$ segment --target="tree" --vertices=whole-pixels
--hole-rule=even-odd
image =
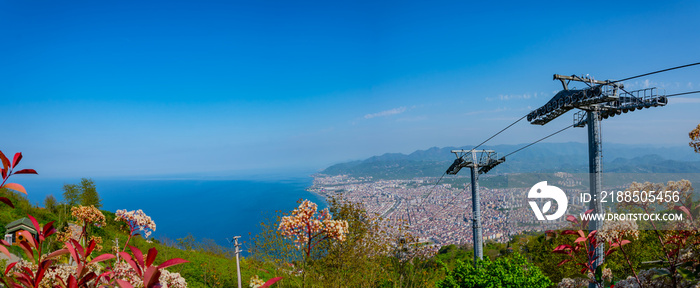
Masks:
[[[689,144],[694,150],[696,153],[700,153],[700,124],[688,134],[691,141]]]
[[[57,201],[53,195],[48,195],[45,197],[44,204],[44,208],[53,213],[55,213],[57,208]]]
[[[80,184],[64,184],[63,189],[63,193],[64,199],[69,206],[75,206],[77,205],[88,206],[92,205],[99,209],[102,207],[101,200],[97,191],[93,180],[88,178],[82,178]]]
[[[74,206],[79,204],[80,203],[81,193],[79,188],[77,184],[64,184],[63,189],[63,197],[66,202],[69,206]]]
[[[98,194],[93,180],[88,178],[82,178],[80,183],[81,197],[81,205],[86,206],[94,205],[98,209],[102,207],[101,200]]]

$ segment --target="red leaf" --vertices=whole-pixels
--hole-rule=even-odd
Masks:
[[[4,197],[0,197],[0,201],[4,203],[12,208],[14,208],[14,206],[10,200],[8,198]]]
[[[136,271],[139,276],[142,276],[142,269],[137,265],[129,254],[125,252],[119,252],[119,255]]]
[[[70,239],[70,240],[73,244],[73,246],[75,249],[78,255],[82,256],[86,256],[84,252],[84,249],[77,240],[74,239]],[[83,229],[85,229],[84,227]],[[78,263],[80,263],[79,261]]]
[[[8,183],[1,187],[4,188],[11,189],[22,193],[27,194],[26,190],[25,189],[22,185],[14,183]]]
[[[81,278],[80,282],[78,284],[79,287],[85,287],[84,285],[88,282],[95,278],[96,276],[97,275],[93,272],[90,272]]]
[[[40,246],[38,244],[31,233],[25,230],[22,230],[18,232],[20,236],[21,235],[24,236],[27,240],[26,242],[32,247],[36,249],[36,248]]]
[[[91,264],[115,258],[117,256],[110,254],[103,254],[101,255],[96,257],[91,261],[88,263]]]
[[[3,169],[5,168],[0,168],[0,173],[2,177],[2,179],[8,178],[7,177],[7,170]]]
[[[38,221],[32,216],[28,214],[27,215],[28,217],[31,221],[34,227],[36,232],[42,231],[39,226]]]
[[[281,277],[277,277],[273,278],[264,283],[260,288],[265,288],[269,287],[273,284],[277,282],[283,278]]]
[[[129,245],[129,247],[133,254],[136,261],[138,261],[138,263],[140,267],[144,267],[144,263],[143,256],[142,252],[137,248],[133,246]]]
[[[590,232],[587,237],[589,238],[589,239],[593,237],[597,234],[597,230],[594,230]]]
[[[154,261],[155,260],[158,253],[158,252],[155,247],[154,248],[150,248],[148,251],[146,262],[146,266],[151,266]]]
[[[8,272],[17,264],[18,264],[18,262],[14,262],[12,263],[7,266],[4,274],[7,275]]]
[[[52,221],[44,225],[43,229],[43,233],[42,233],[44,237],[48,237],[56,232],[53,226],[54,221]]]
[[[574,243],[578,243],[583,241],[587,241],[587,238],[583,237],[578,237],[575,241]]]
[[[38,266],[36,275],[35,280],[35,284],[34,282],[35,287],[39,287],[39,284],[43,278],[46,272],[47,268],[51,265],[53,261],[49,260],[43,260]]]
[[[22,154],[21,152],[17,152],[14,157],[12,167],[13,168],[17,166],[18,165],[22,158]]]
[[[107,282],[111,282],[110,279],[111,278],[110,275],[113,274],[113,271],[109,271],[105,272],[98,276],[98,281],[97,279],[98,283],[100,278],[104,278]]]
[[[11,259],[11,256],[8,249],[4,246],[0,245],[0,251],[8,257],[8,259]]]
[[[566,219],[566,220],[577,224],[579,223],[576,217],[572,215],[568,215]]]
[[[572,260],[570,259],[566,259],[564,260],[560,262],[559,262],[557,266],[560,266]]]
[[[75,248],[71,242],[76,242],[72,239],[71,238],[69,242],[68,240],[65,244],[67,249],[73,258],[76,263],[80,263],[80,260],[77,253]]]
[[[8,171],[10,166],[10,162],[8,158],[0,150],[0,160],[1,160],[5,171]],[[5,178],[4,176],[3,178]]]
[[[677,205],[672,209],[684,212],[689,218],[691,222],[693,219],[692,215],[688,209],[688,208],[684,206],[679,206]]]
[[[625,245],[631,243],[631,241],[627,240],[622,240],[620,244],[620,246]]]
[[[94,249],[96,246],[96,244],[94,240],[91,240],[88,245],[87,250],[86,248],[85,255],[86,257],[91,254],[91,253]]]
[[[13,175],[16,174],[39,174],[33,169],[23,169],[18,171],[17,171],[13,173]]]
[[[25,255],[31,259],[33,263],[34,259],[34,255],[33,250],[32,250],[30,245],[25,241],[21,241],[23,242],[18,242],[20,243],[19,246],[25,251]],[[25,232],[27,231],[23,231],[21,232]]]
[[[164,262],[156,268],[161,269],[166,268],[172,266],[184,263],[189,263],[189,261],[179,258],[174,258]]]
[[[560,250],[571,249],[571,246],[567,244],[562,244],[555,248],[555,252],[556,250]]]
[[[562,232],[561,235],[573,235],[578,234],[578,232],[573,230],[566,230]]]
[[[70,253],[68,249],[61,249],[59,250],[58,250],[49,254],[47,257],[47,259],[52,258],[63,255]]]
[[[158,277],[156,277],[158,273],[158,268],[154,267],[155,266],[151,266],[146,269],[146,270],[144,274],[143,283],[144,281],[144,287],[153,287],[154,283],[158,281]]]
[[[125,288],[135,288],[128,282],[120,279],[116,279],[116,280],[120,287]]]
[[[23,270],[25,270],[24,274],[21,276],[25,276],[19,278],[18,281],[25,285],[27,287],[32,287],[34,286],[30,279],[30,277],[33,277],[33,274],[28,268],[23,267]],[[17,287],[21,287],[23,286],[17,285],[15,286]],[[32,276],[27,276],[27,275],[31,275]],[[25,271],[29,270],[28,272]]]
[[[70,275],[68,281],[68,288],[78,288],[77,281],[73,275]]]

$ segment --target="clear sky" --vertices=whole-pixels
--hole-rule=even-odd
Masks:
[[[660,69],[700,61],[700,1],[555,1],[539,4],[535,1],[455,2],[427,1],[314,1],[1,1],[0,6],[0,108],[3,113],[0,148],[4,153],[24,152],[23,167],[36,169],[46,177],[85,177],[176,174],[228,175],[324,168],[331,164],[392,152],[406,153],[431,147],[474,145],[550,99],[561,87],[551,74],[589,74],[598,79],[618,79]],[[648,109],[603,121],[604,142],[661,145],[688,145],[687,133],[700,122],[700,96],[675,97],[667,107]],[[662,87],[670,94],[700,89],[700,66],[628,81],[627,88]],[[572,123],[571,112],[545,126],[534,126],[523,121],[488,144],[517,144],[530,142]],[[586,141],[586,129],[571,129],[552,138],[550,142]]]

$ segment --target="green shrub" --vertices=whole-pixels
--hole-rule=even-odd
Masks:
[[[458,261],[456,267],[451,271],[447,271],[447,276],[442,280],[437,282],[437,287],[444,288],[467,288],[465,287],[476,288],[517,287],[545,288],[554,285],[535,265],[528,263],[526,259],[516,252],[512,255],[501,257],[493,261],[487,257],[483,260],[478,261],[476,267],[470,262],[466,263]]]

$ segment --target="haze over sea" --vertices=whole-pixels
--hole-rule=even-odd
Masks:
[[[262,179],[258,180],[209,180],[187,179],[142,179],[138,180],[104,179],[94,178],[95,183],[103,205],[102,209],[114,212],[118,209],[136,210],[141,209],[156,222],[156,231],[151,235],[157,239],[169,238],[173,240],[184,237],[190,232],[198,241],[208,237],[224,247],[231,247],[225,239],[234,236],[242,236],[243,241],[249,242],[249,231],[254,236],[259,230],[259,224],[262,220],[271,218],[276,210],[290,211],[297,207],[297,199],[308,199],[318,204],[320,209],[327,207],[324,198],[304,190],[312,184],[312,177],[294,177],[281,180]],[[43,207],[44,198],[50,194],[62,201],[62,186],[67,183],[79,183],[80,179],[43,179],[28,177],[15,177],[13,182],[21,183],[28,190],[28,197],[31,202]]]

